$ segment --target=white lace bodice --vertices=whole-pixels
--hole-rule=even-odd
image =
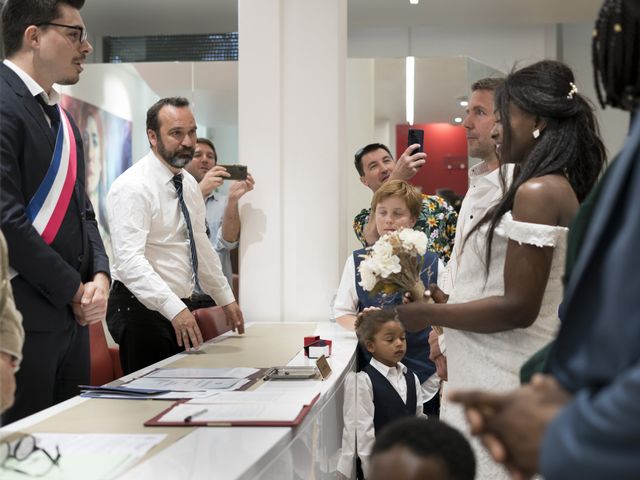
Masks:
[[[530,327],[489,334],[475,333],[445,328],[449,382],[446,389],[481,389],[497,391],[511,390],[519,385],[519,370],[523,363],[533,354],[554,338],[559,327],[558,308],[562,298],[562,278],[566,253],[566,239],[569,228],[514,221],[509,211],[503,218],[494,233],[491,262],[488,275],[485,274],[485,241],[488,225],[474,232],[465,244],[460,258],[454,291],[449,299],[449,303],[461,303],[491,296],[504,294],[504,268],[508,239],[540,247],[554,247],[551,268],[538,317]],[[493,462],[474,439],[473,443],[478,463],[477,479],[509,478],[505,471]],[[469,432],[461,408],[448,402],[442,411],[441,418],[463,431]]]

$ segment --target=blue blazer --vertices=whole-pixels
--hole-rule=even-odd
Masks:
[[[25,208],[44,178],[51,161],[55,140],[41,108],[24,83],[10,68],[0,62],[0,211],[1,227],[8,244],[10,266],[20,274],[12,282],[16,305],[23,315],[23,323],[26,331],[60,331],[68,327],[68,322],[73,321],[68,305],[77,290],[80,282],[90,280],[97,271],[109,274],[108,259],[99,233],[93,210],[85,192],[85,170],[81,135],[69,115],[76,138],[78,164],[77,177],[73,195],[59,231],[51,245],[46,244],[26,216]]]
[[[621,479],[640,478],[640,213],[640,116],[633,124],[623,149],[606,174],[575,265],[567,284],[562,309],[562,325],[550,359],[550,372],[575,396],[550,425],[544,437],[540,460],[541,472],[547,480],[571,478],[590,479],[610,478]]]

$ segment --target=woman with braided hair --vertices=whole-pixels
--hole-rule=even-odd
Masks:
[[[638,400],[640,389],[640,260],[638,245],[640,221],[636,206],[640,200],[640,118],[635,114],[640,104],[640,2],[636,0],[606,0],[600,12],[594,32],[593,55],[597,91],[601,102],[630,111],[634,119],[623,149],[583,204],[572,224],[568,241],[564,293],[561,312],[562,324],[545,369],[548,374],[534,376],[531,383],[506,394],[476,391],[452,393],[451,399],[465,404],[473,433],[480,435],[496,461],[504,463],[516,478],[528,478],[539,471],[546,479],[636,479],[640,477],[640,404]]]
[[[458,267],[457,282],[447,304],[414,303],[397,308],[399,318],[409,331],[435,325],[443,327],[447,345],[448,381],[447,389],[484,388],[497,392],[518,387],[520,367],[531,355],[550,342],[559,328],[558,308],[562,299],[562,276],[564,269],[568,228],[579,206],[594,185],[605,162],[605,154],[591,106],[577,90],[572,70],[561,62],[545,60],[510,73],[495,95],[497,123],[493,135],[500,150],[500,163],[516,163],[513,181],[498,204],[491,208],[466,236],[463,249],[467,254]],[[507,478],[507,472],[492,460],[480,443],[471,439],[478,463],[478,478],[487,479]],[[442,419],[468,434],[468,428],[462,407],[446,403],[441,412]]]

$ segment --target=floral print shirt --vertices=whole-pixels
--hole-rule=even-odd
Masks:
[[[446,264],[449,260],[453,247],[455,235],[457,219],[457,214],[453,208],[443,199],[439,196],[423,194],[422,209],[414,229],[422,231],[426,234],[428,239],[427,250],[436,253],[442,260]],[[360,213],[355,216],[353,224],[354,231],[359,241],[365,246],[367,245],[364,235],[364,228],[369,219],[370,209],[363,209]]]

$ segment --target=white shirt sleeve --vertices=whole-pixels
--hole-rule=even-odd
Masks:
[[[356,376],[356,393],[357,405],[356,440],[357,454],[360,459],[365,479],[369,477],[370,456],[375,440],[373,389],[369,376],[364,372],[358,372]]]
[[[344,425],[342,437],[342,446],[336,470],[346,477],[351,478],[354,471],[354,462],[356,454],[356,437],[357,415],[356,380],[356,372],[348,372],[345,378],[344,385],[344,402],[343,407]]]
[[[345,315],[358,315],[357,311],[358,299],[355,286],[355,267],[352,253],[346,260],[339,287],[337,291],[334,306],[334,313],[336,318]]]
[[[445,355],[446,351],[446,344],[445,337],[445,333],[443,332],[444,333],[438,336],[438,341],[441,353],[443,354],[441,355]]]
[[[117,277],[136,297],[144,306],[151,310],[157,311],[170,321],[186,307],[177,295],[173,293],[169,287],[153,268],[145,256],[145,246],[151,223],[149,212],[152,210],[149,199],[141,188],[131,188],[131,185],[120,183],[113,186],[107,197],[107,212],[112,244],[115,260],[112,265]]]
[[[416,410],[416,416],[418,417],[427,418],[426,414],[423,413],[423,405],[425,402],[423,395],[422,387],[416,374],[413,374],[414,378],[416,391],[416,403],[417,401]]]
[[[213,243],[216,252],[221,253],[232,250],[238,247],[239,241],[230,242],[224,239],[222,232],[222,225],[221,223],[215,235],[215,239]]]
[[[206,233],[205,218],[205,204],[197,183],[194,178],[185,176],[184,181],[184,193],[190,197],[188,205],[192,206],[190,214],[198,258],[198,276],[202,289],[214,299],[217,305],[224,306],[236,301],[226,278],[223,273],[219,258]]]

